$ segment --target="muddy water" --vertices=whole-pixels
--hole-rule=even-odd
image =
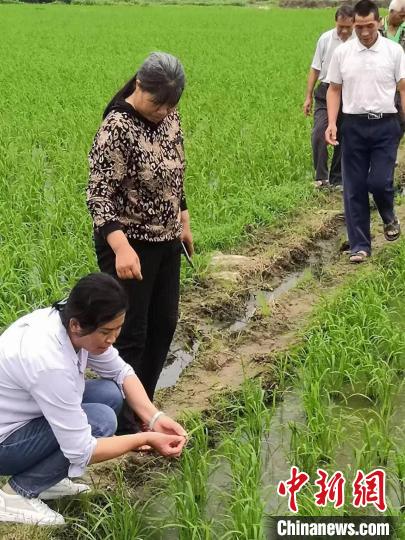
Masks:
[[[262,454],[263,472],[262,481],[265,504],[265,511],[270,515],[286,515],[288,511],[286,499],[277,495],[277,485],[282,480],[287,480],[290,476],[290,468],[292,464],[288,458],[290,449],[291,437],[290,423],[305,423],[305,415],[299,390],[294,389],[285,392],[282,400],[275,408],[271,421],[269,435],[262,443]],[[364,439],[364,422],[376,417],[377,410],[366,397],[357,394],[350,396],[347,400],[334,404],[332,413],[338,417],[343,416],[345,424],[345,443],[335,451],[335,462],[326,468],[331,471],[342,470],[346,475],[347,483],[353,480],[355,465],[354,450],[362,446]],[[403,389],[395,397],[393,405],[394,409],[390,424],[390,435],[392,439],[403,447],[405,442],[405,390]],[[208,480],[212,493],[228,493],[232,490],[229,466],[222,458]],[[398,483],[392,484],[387,482],[387,496],[393,507],[399,509],[401,505],[398,490]],[[218,499],[214,496],[209,504],[208,513],[214,517],[218,507]],[[393,468],[393,463],[388,463],[388,469]]]
[[[273,290],[258,289],[251,292],[249,298],[246,303],[244,313],[242,317],[226,326],[229,332],[236,333],[243,331],[252,318],[259,312],[270,314],[274,303],[284,294],[291,290],[307,275],[315,275],[317,278],[322,272],[323,267],[331,263],[339,257],[339,253],[340,235],[343,231],[343,225],[332,239],[321,239],[316,241],[306,264],[302,267],[287,274]]]
[[[270,315],[273,305],[278,299],[291,290],[308,274],[317,277],[322,273],[322,269],[339,257],[340,240],[344,230],[343,224],[331,239],[321,239],[314,242],[313,248],[306,263],[299,268],[289,273],[283,278],[271,289],[256,289],[251,292],[245,304],[242,317],[224,322],[213,321],[207,326],[213,330],[220,330],[231,334],[243,332],[257,313]],[[199,348],[200,343],[196,340],[189,345],[176,337],[170,349],[166,363],[159,379],[157,388],[167,388],[175,385],[184,369],[194,361]],[[203,330],[207,331],[206,323]]]
[[[167,388],[175,385],[184,369],[193,361],[199,349],[200,342],[196,340],[189,347],[176,341],[173,342],[171,347],[163,370],[157,385],[157,389]]]
[[[291,466],[288,461],[288,454],[290,447],[291,433],[288,422],[305,422],[305,417],[300,396],[297,391],[289,391],[284,394],[283,400],[275,409],[270,426],[269,436],[262,440],[262,453],[261,457],[263,465],[263,494],[266,504],[265,509],[266,513],[276,515],[286,515],[288,508],[284,500],[277,495],[276,491],[279,481],[288,479]],[[229,464],[220,457],[209,479],[210,490],[213,495],[211,499],[207,510],[209,515],[213,517],[218,510],[218,493],[231,493],[232,487],[231,474]]]

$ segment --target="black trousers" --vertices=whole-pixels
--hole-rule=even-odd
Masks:
[[[332,185],[341,184],[342,180],[341,171],[341,145],[335,146],[333,150],[333,154],[329,173],[328,170],[328,148],[325,139],[325,134],[328,124],[326,97],[327,90],[329,85],[325,83],[320,83],[315,90],[314,95],[315,106],[314,109],[314,122],[311,139],[314,165],[316,180],[328,180]],[[340,110],[337,121],[338,135],[338,141],[340,134],[340,128],[342,115]]]
[[[394,198],[393,173],[398,145],[402,132],[397,115],[376,120],[372,120],[354,115],[344,115],[342,127],[343,136],[342,155],[342,162],[345,216],[351,252],[355,253],[361,250],[371,253],[369,191],[373,196],[376,206],[383,222],[387,224],[394,219]]]
[[[181,243],[177,240],[157,243],[131,240],[130,243],[140,258],[143,280],[122,280],[117,277],[115,266],[115,255],[109,245],[102,237],[95,235],[95,249],[100,270],[117,278],[126,291],[129,299],[129,306],[123,327],[115,345],[123,359],[134,368],[150,399],[153,400],[154,392],[167,355],[176,328],[178,317],[180,270]],[[118,433],[135,432],[139,427],[134,414],[124,402],[118,425]]]

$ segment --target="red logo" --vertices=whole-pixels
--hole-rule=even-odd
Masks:
[[[364,507],[372,505],[381,512],[385,511],[387,507],[385,487],[386,475],[385,471],[381,469],[375,469],[366,475],[362,470],[358,470],[355,478],[352,484],[352,505],[356,508]],[[343,473],[339,470],[330,476],[324,469],[318,469],[315,484],[319,489],[314,495],[314,500],[317,507],[325,507],[329,502],[337,509],[343,507],[345,500],[345,490],[346,480]],[[300,491],[309,481],[309,476],[307,473],[300,471],[298,467],[294,466],[290,468],[290,476],[288,480],[278,482],[277,493],[282,497],[288,496],[288,507],[291,512],[298,513],[297,495]]]
[[[370,504],[374,505],[376,509],[382,512],[386,510],[385,489],[385,485],[386,475],[384,470],[380,469],[377,469],[366,475],[363,471],[359,470],[353,483],[353,503],[354,508],[365,507]]]
[[[315,495],[315,504],[319,507],[325,507],[328,502],[333,503],[334,508],[339,508],[343,506],[345,501],[344,490],[346,480],[342,472],[338,471],[333,474],[330,479],[328,473],[322,469],[318,469],[317,472],[318,477],[315,483],[320,489]]]
[[[296,499],[296,495],[309,480],[309,475],[304,472],[299,472],[298,467],[294,466],[290,470],[290,478],[286,481],[281,481],[278,485],[277,491],[279,495],[284,496],[288,495],[288,506],[290,511],[294,512],[298,512],[298,508]]]

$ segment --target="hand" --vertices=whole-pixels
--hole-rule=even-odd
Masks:
[[[303,111],[306,116],[309,116],[312,112],[312,106],[313,102],[312,97],[307,97],[304,102],[303,107]]]
[[[339,143],[336,138],[337,136],[337,129],[336,125],[332,124],[329,124],[325,132],[325,139],[328,145],[329,144],[335,146],[337,146]]]
[[[183,437],[187,439],[187,433],[180,424],[175,421],[167,415],[161,415],[156,421],[153,427],[153,431],[173,435],[178,435]]]
[[[180,236],[180,240],[184,243],[188,253],[190,257],[193,255],[194,251],[193,238],[190,225],[190,220],[189,216],[188,211],[183,211],[181,214],[182,232]]]
[[[147,444],[149,445],[161,455],[167,457],[178,457],[181,455],[183,448],[187,441],[185,437],[177,435],[172,435],[161,433],[151,432],[147,432]]]
[[[116,251],[116,262],[115,260],[116,270],[117,274],[120,279],[133,279],[142,280],[141,267],[139,258],[137,254],[129,244],[125,244]]]

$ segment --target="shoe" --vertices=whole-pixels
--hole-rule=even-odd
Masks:
[[[52,510],[38,498],[27,498],[18,494],[12,495],[6,493],[0,490],[0,522],[8,522],[19,523],[43,526],[56,525],[64,525],[65,521],[62,515]]]
[[[401,233],[401,231],[399,219],[395,217],[395,219],[391,222],[387,224],[384,224],[384,236],[387,241],[394,241],[398,239]]]
[[[314,186],[315,188],[320,190],[323,189],[328,189],[330,186],[329,182],[326,178],[325,180],[315,180],[314,182]]]
[[[365,251],[361,250],[350,255],[349,259],[350,263],[355,264],[359,264],[365,262],[366,260],[370,255],[370,254]]]
[[[74,483],[68,478],[63,479],[63,480],[39,494],[38,498],[44,500],[49,500],[56,499],[67,496],[72,496],[76,495],[90,491],[90,487],[85,484]]]

